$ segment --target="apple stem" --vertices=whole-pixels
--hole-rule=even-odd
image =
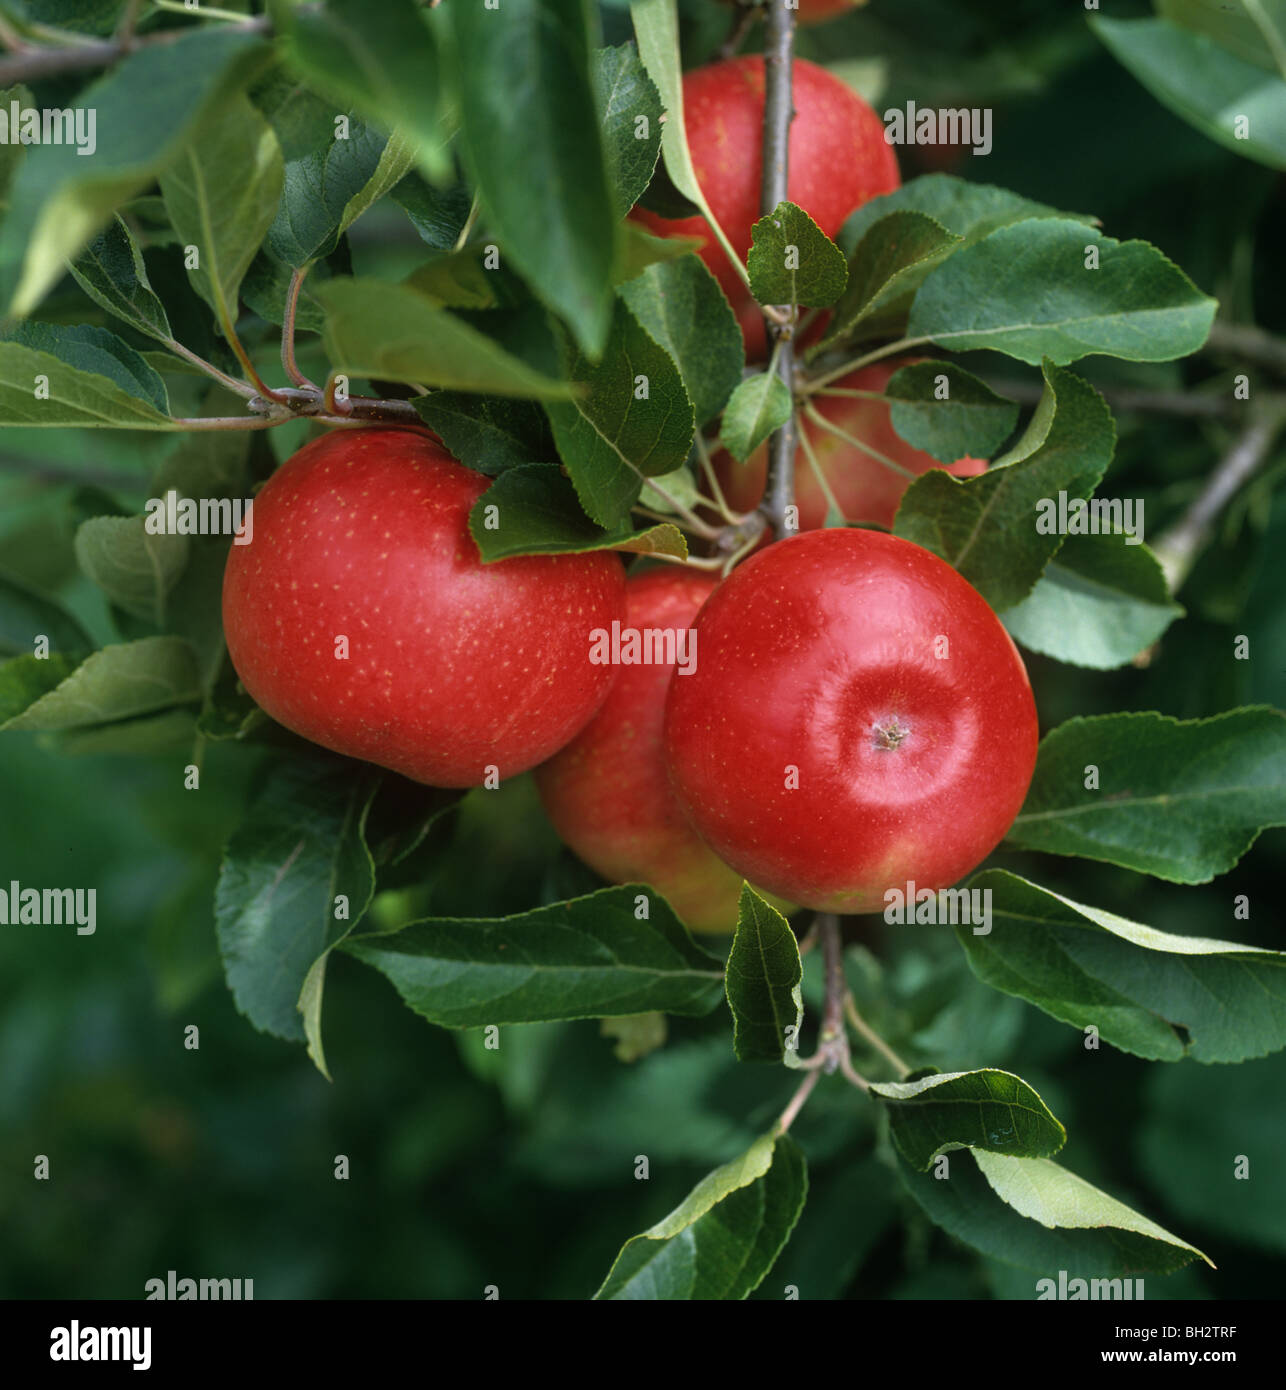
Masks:
[[[768,0],[764,7],[767,28],[765,46],[765,94],[760,211],[766,217],[788,198],[789,136],[793,115],[792,75],[794,36],[794,13],[785,0]],[[769,468],[761,510],[778,540],[789,532],[788,518],[794,505],[794,470],[796,446],[796,422],[794,412],[771,436],[768,444]],[[769,340],[773,342],[775,371],[793,395],[795,367],[793,335],[795,314],[792,306],[770,306],[763,312]]]
[[[302,284],[309,267],[306,265],[293,271],[287,292],[282,326],[281,353],[283,368],[290,379],[296,386],[316,389],[316,385],[300,372],[295,358],[295,336],[298,301]]]
[[[905,1061],[893,1050],[889,1044],[866,1023],[857,1009],[856,1002],[851,992],[846,992],[844,1000],[844,1010],[849,1023],[857,1033],[886,1058],[896,1070],[900,1079],[908,1075],[911,1069]]]
[[[807,461],[828,504],[827,522],[830,524],[832,512],[838,519],[838,524],[847,524],[847,520],[834,495],[807,431],[801,429],[799,437]]]
[[[889,356],[898,354],[934,342],[931,338],[922,336],[918,338],[904,338],[885,344],[862,355],[832,368],[806,381],[803,386],[796,389],[796,395],[811,396],[837,380],[864,367]]]
[[[819,426],[852,446],[857,448],[899,475],[909,480],[914,480],[918,475],[870,446],[823,416],[811,402],[805,406],[805,412],[809,419]]]
[[[753,0],[738,0],[737,9],[729,35],[719,49],[719,58],[725,61],[735,56],[743,43],[761,7]]]
[[[248,400],[258,394],[255,388],[246,382],[230,376],[173,338],[166,338],[160,340],[168,350],[187,361],[231,391]]]

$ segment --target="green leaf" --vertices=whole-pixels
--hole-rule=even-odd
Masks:
[[[163,378],[134,350],[106,329],[88,326],[73,327],[25,321],[14,326],[0,342],[0,424],[47,427],[78,425],[133,429],[172,429],[168,414],[168,398]]]
[[[1019,1214],[1048,1228],[1081,1229],[1113,1229],[1143,1241],[1182,1250],[1214,1267],[1212,1262],[1199,1250],[1047,1158],[1023,1158],[976,1150],[972,1150],[978,1167],[992,1190]]]
[[[556,464],[528,464],[510,468],[478,499],[471,510],[469,525],[484,563],[519,555],[583,553],[610,549],[647,554],[660,553],[686,559],[687,549],[683,534],[674,524],[660,523],[635,532],[627,526],[613,530],[600,527],[585,515],[572,484]]]
[[[721,426],[721,443],[739,461],[744,462],[759,445],[790,418],[793,403],[790,390],[776,372],[763,372],[743,380],[733,393],[725,409]]]
[[[867,201],[847,219],[837,241],[850,259],[863,238],[878,222],[899,211],[924,213],[970,246],[999,228],[1035,218],[1055,217],[1094,224],[1095,218],[1065,212],[1025,198],[1006,189],[944,174],[927,174],[914,179],[890,193]]]
[[[412,402],[422,419],[441,438],[450,452],[468,467],[493,477],[510,468],[534,462],[551,462],[558,457],[546,414],[531,401],[443,391],[416,398]]]
[[[433,1023],[448,1027],[468,1027],[665,1011],[690,1017],[710,1013],[723,998],[720,962],[699,949],[664,902],[640,885],[625,885],[519,915],[495,919],[428,919],[387,934],[366,934],[348,939],[342,948],[387,976],[410,1008]],[[634,903],[642,895],[650,901],[650,919],[637,920]]]
[[[962,244],[961,238],[924,213],[909,210],[892,212],[868,228],[848,263],[847,286],[836,308],[822,346],[828,345],[847,336],[862,320],[921,282],[929,271]]]
[[[164,626],[167,595],[183,572],[188,560],[189,538],[183,535],[149,532],[146,518],[101,516],[86,520],[77,530],[74,543],[77,562],[83,572],[119,607],[158,626]]]
[[[77,283],[99,305],[138,331],[163,341],[172,338],[172,333],[164,307],[150,286],[140,250],[126,224],[117,215],[69,267]]]
[[[685,461],[695,432],[693,409],[675,361],[642,326],[626,302],[617,300],[608,346],[597,366],[578,353],[570,352],[566,375],[586,388],[571,402],[546,404],[559,452],[569,472],[584,509],[594,521],[612,530],[623,525],[646,477],[671,472]]]
[[[171,636],[158,636],[99,649],[76,666],[60,655],[40,661],[33,657],[19,657],[0,668],[8,678],[0,704],[0,714],[7,716],[0,729],[65,730],[118,720],[200,700],[200,688],[195,655],[186,640]]]
[[[660,155],[663,110],[659,92],[644,67],[632,43],[597,50],[592,56],[591,81],[611,173],[615,207],[619,217],[628,212],[648,185]]]
[[[708,1175],[670,1215],[624,1245],[594,1299],[647,1300],[744,1299],[761,1283],[785,1245],[803,1207],[807,1191],[807,1173],[804,1155],[788,1136],[765,1135],[746,1154]]]
[[[1106,670],[1126,664],[1139,652],[1149,647],[1184,610],[1171,600],[1160,564],[1146,546],[1129,544],[1121,534],[1068,535],[1029,596],[1004,614],[1004,623],[1010,634],[1027,648],[1070,664]]]
[[[1201,1252],[1049,1160],[1017,1158],[973,1152],[949,1160],[949,1177],[917,1172],[900,1160],[899,1175],[914,1199],[934,1222],[957,1238],[994,1259],[1035,1270],[1043,1277],[1054,1279],[1064,1270],[1069,1278],[1132,1278],[1146,1272],[1166,1274],[1204,1256]],[[1109,1288],[1097,1296],[1111,1298]]]
[[[1009,1072],[989,1068],[970,1072],[938,1073],[908,1082],[871,1083],[871,1091],[883,1099],[890,1116],[892,1135],[907,1162],[920,1171],[929,1168],[938,1153],[965,1147],[1021,1157],[1047,1157],[1061,1149],[1067,1133],[1031,1085]]]
[[[486,268],[487,247],[480,243],[461,250],[435,256],[407,276],[403,283],[442,307],[469,309],[485,309],[497,304],[497,275]]]
[[[1155,713],[1124,713],[1068,720],[1042,739],[1034,776],[1024,805],[1007,838],[1019,847],[1113,863],[1174,882],[1202,883],[1232,868],[1265,827],[1286,825],[1286,715],[1271,708],[1251,707],[1204,719],[1181,721]],[[1086,768],[1097,768],[1099,787],[1086,789]]]
[[[376,7],[364,0],[328,0],[325,6],[278,7],[279,20],[285,27],[288,62],[314,87],[361,112],[367,119],[397,131],[414,160],[433,183],[443,183],[450,174],[449,129],[443,112],[441,63],[438,46],[419,5],[412,0],[384,0]]]
[[[843,253],[822,231],[805,211],[789,201],[781,201],[772,213],[757,220],[752,229],[752,243],[747,260],[751,292],[761,304],[828,307],[843,295],[850,276]]]
[[[34,653],[17,656],[0,664],[0,731],[10,726],[9,722],[37,703],[42,697],[56,689],[77,667],[82,658],[61,652],[51,652],[47,657],[37,657]]]
[[[686,254],[675,260],[652,264],[620,287],[619,293],[641,325],[677,364],[699,426],[721,412],[741,378],[744,356],[743,338],[734,313],[716,280],[697,255]]]
[[[801,991],[802,969],[796,937],[785,917],[747,884],[743,884],[735,934],[726,967],[725,987],[734,1025],[734,1051],[739,1061],[781,1061],[798,1046],[798,1032],[804,1012]]]
[[[326,311],[324,338],[328,354],[334,367],[355,377],[375,378],[513,396],[566,397],[571,387],[539,373],[460,318],[436,306],[414,289],[364,277],[333,279],[316,288],[315,295]]]
[[[640,57],[647,72],[657,87],[666,116],[663,124],[661,152],[666,171],[677,190],[700,210],[713,229],[718,225],[699,185],[688,146],[684,117],[682,72],[676,0],[631,0],[630,10]]]
[[[327,126],[325,139],[286,161],[280,202],[265,238],[273,255],[297,269],[333,252],[341,236],[356,218],[404,176],[414,159],[407,141],[391,138],[355,117],[349,119],[346,137],[337,139],[333,125]]]
[[[1102,16],[1090,16],[1090,26],[1111,53],[1159,102],[1212,140],[1242,156],[1277,170],[1286,169],[1286,83],[1279,72],[1265,71],[1262,63],[1249,62],[1202,34],[1196,34],[1158,17],[1136,20],[1110,20]],[[1267,49],[1261,45],[1260,52],[1267,58]]]
[[[1078,376],[1047,363],[1042,365],[1046,390],[1027,430],[1012,450],[979,476],[961,481],[942,470],[932,470],[910,484],[894,520],[894,533],[934,552],[954,566],[999,612],[1018,603],[1030,592],[1064,537],[1037,528],[1042,503],[1064,491],[1069,498],[1089,498],[1108,466],[1116,439],[1111,413],[1098,393]]]
[[[883,392],[889,401],[892,425],[902,439],[947,465],[965,456],[988,458],[1012,434],[1020,410],[1016,404],[995,393],[985,382],[956,364],[943,361],[927,361],[900,368],[889,380]],[[939,381],[945,394],[939,399]]]
[[[1083,1029],[1093,1027],[1104,1041],[1134,1055],[1173,1062],[1188,1054],[1203,1063],[1236,1062],[1286,1047],[1286,954],[1222,941],[1170,934],[1067,899],[1001,870],[988,870],[970,880],[970,886],[992,893],[992,931],[982,936],[956,929],[973,971],[990,987],[1025,999],[1061,1021]]]
[[[75,618],[54,601],[19,582],[0,574],[0,658],[26,654],[34,657],[34,647],[37,637],[47,638],[51,650],[64,653],[81,653],[94,647],[94,642]]]
[[[192,282],[223,325],[235,323],[238,316],[238,297],[242,279],[276,216],[283,183],[283,161],[276,133],[243,93],[231,97],[191,139],[177,160],[159,175],[161,188],[172,224],[186,245],[197,249],[197,263],[191,270]]]
[[[200,26],[178,34],[171,42],[141,46],[78,96],[78,106],[95,112],[96,149],[92,158],[80,157],[75,144],[43,144],[29,148],[10,191],[10,212],[0,232],[0,285],[12,315],[27,315],[65,273],[67,260],[73,259],[124,201],[146,188],[186,142],[204,114],[224,92],[245,79],[271,57],[271,49],[260,37],[227,27]]]
[[[449,251],[455,246],[466,223],[472,206],[472,194],[462,182],[443,188],[435,188],[414,171],[402,179],[392,190],[392,199],[404,210],[421,239],[436,250]]]
[[[315,1022],[320,1008],[320,975],[309,979],[315,964],[361,920],[374,891],[374,868],[363,838],[363,823],[378,781],[377,774],[346,762],[293,757],[274,766],[225,848],[214,904],[217,935],[227,982],[239,1010],[259,1029],[290,1040],[303,1040],[306,1035],[299,1008],[308,1007]],[[318,1066],[324,1070],[324,1059],[317,1044]],[[310,998],[301,999],[307,983]]]
[[[1267,71],[1280,73],[1286,70],[1286,13],[1280,0],[1253,0],[1230,6],[1227,0],[1155,0],[1155,9],[1162,18],[1195,33],[1207,35],[1221,47]]]
[[[614,278],[618,289],[655,264],[679,259],[691,252],[699,252],[702,244],[696,237],[662,237],[654,235],[635,222],[627,220],[621,227],[623,237],[620,255]]]
[[[1033,365],[1046,358],[1062,366],[1090,354],[1104,354],[1134,361],[1166,361],[1194,353],[1206,340],[1217,305],[1156,248],[1143,241],[1119,242],[1070,219],[1034,219],[996,230],[976,244],[960,249],[928,276],[915,297],[906,334],[958,351],[989,348]],[[1097,251],[1098,265],[1087,268],[1087,247]]]
[[[487,226],[539,299],[567,322],[582,350],[595,359],[602,351],[612,323],[612,272],[616,257],[618,222],[590,75],[591,13],[586,0],[504,0],[503,11],[486,9],[482,4],[451,5],[444,11],[453,28],[459,58],[454,75],[459,87],[463,134]]]

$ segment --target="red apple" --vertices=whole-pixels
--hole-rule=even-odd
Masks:
[[[1022,804],[1034,768],[1038,735],[1036,710],[1024,666],[1011,639],[986,601],[946,562],[910,542],[877,531],[830,529],[798,535],[764,548],[735,569],[706,603],[695,624],[701,660],[694,676],[670,685],[663,741],[673,789],[693,825],[717,855],[743,876],[794,902],[820,910],[863,913],[882,909],[888,889],[948,887],[977,865],[1004,836]]]
[[[792,67],[794,116],[789,137],[788,199],[807,211],[825,234],[834,238],[849,215],[872,197],[893,191],[900,183],[896,159],[879,116],[847,85],[822,67],[797,59]],[[765,62],[761,56],[742,56],[696,69],[683,75],[684,123],[697,180],[715,216],[743,262],[750,248],[753,223],[759,219]],[[692,236],[705,242],[700,254],[718,279],[742,322],[749,358],[765,355],[765,333],[747,289],[701,216],[670,220],[638,207],[631,215],[659,236]]]
[[[562,839],[583,861],[611,882],[641,882],[654,886],[691,930],[728,932],[735,928],[742,878],[720,861],[692,830],[670,789],[660,743],[666,693],[672,682],[688,682],[693,676],[675,672],[675,663],[621,665],[604,706],[581,733],[534,774],[548,816]],[[718,581],[707,574],[668,565],[632,574],[626,582],[627,628],[685,632]]]
[[[910,480],[803,415],[799,427],[806,433],[827,483],[847,521],[890,526]],[[834,395],[818,395],[813,398],[820,414],[882,455],[918,476],[936,467],[961,477],[974,476],[986,470],[987,461],[966,456],[947,466],[907,443],[894,430],[887,402]],[[762,445],[742,465],[722,450],[714,457],[715,471],[730,507],[739,511],[751,511],[762,500],[767,472],[767,445]],[[796,451],[795,492],[800,531],[820,529],[826,522],[827,498],[802,446]],[[892,375],[911,362],[903,360],[892,363],[876,363],[834,382],[835,387],[881,393]]]
[[[493,765],[502,779],[524,771],[550,756],[579,732],[605,699],[615,671],[590,660],[590,632],[624,617],[624,571],[616,554],[512,558],[484,565],[468,527],[469,509],[490,484],[421,433],[377,428],[333,432],[302,448],[273,475],[254,501],[252,542],[231,549],[222,592],[226,640],[234,667],[249,693],[276,721],[317,744],[439,787],[481,785]]]

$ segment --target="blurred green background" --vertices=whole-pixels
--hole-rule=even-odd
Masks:
[[[248,747],[211,747],[198,793],[181,790],[186,751],[159,758],[67,756],[36,736],[7,735],[0,747],[0,882],[98,888],[97,934],[52,927],[0,927],[0,1297],[140,1297],[156,1275],[253,1278],[256,1297],[423,1297],[584,1298],[598,1286],[622,1241],[665,1214],[710,1167],[733,1156],[771,1123],[795,1084],[787,1072],[734,1063],[727,1014],[672,1023],[666,1047],[627,1065],[594,1022],[503,1029],[500,1049],[429,1027],[402,1007],[390,985],[346,956],[332,960],[326,999],[327,1084],[299,1048],[253,1032],[223,987],[210,905],[221,848],[268,753]],[[1094,41],[1077,6],[973,0],[875,0],[869,9],[800,36],[800,53],[836,65],[878,102],[994,107],[994,153],[960,160],[954,172],[1101,218],[1110,236],[1153,240],[1234,316],[1286,332],[1286,198],[1281,177],[1215,146],[1164,110]],[[850,976],[871,1017],[911,1059],[946,1069],[992,1064],[1020,1071],[1069,1127],[1066,1165],[1208,1252],[1219,1266],[1146,1281],[1148,1297],[1265,1297],[1277,1288],[1286,1241],[1286,1056],[1229,1067],[1148,1064],[1110,1050],[1084,1051],[1079,1033],[976,983],[946,933],[853,919]],[[1029,657],[1044,730],[1073,715],[1137,707],[1193,718],[1251,701],[1281,704],[1286,682],[1286,520],[1281,449],[1229,511],[1217,540],[1180,596],[1188,610],[1146,668],[1092,673]],[[792,1241],[756,1296],[776,1299],[793,1283],[804,1298],[1033,1298],[1037,1275],[976,1256],[929,1225],[880,1159],[868,1106],[840,1080],[825,1079],[793,1130],[810,1157],[812,1194]],[[92,485],[135,511],[173,438],[109,432],[8,430],[0,442],[0,568],[38,587],[54,587],[97,636],[111,635],[107,613],[71,555],[78,489]],[[548,901],[589,880],[558,848],[526,778],[493,793],[475,793],[435,830],[424,884],[378,909],[489,915]],[[1001,854],[995,860],[1074,898],[1162,928],[1282,948],[1281,868],[1286,832],[1270,831],[1224,880],[1184,889],[1092,863]],[[1145,498],[1151,537],[1190,502],[1232,437],[1220,422],[1126,413],[1105,494]],[[1079,366],[1100,386],[1229,388],[1231,364],[1206,355],[1186,364]],[[391,203],[354,227],[351,252],[358,268],[401,272],[424,247]],[[685,51],[697,62],[725,37],[729,12],[712,0],[685,0]],[[99,321],[69,283],[49,302],[49,314]],[[934,151],[901,150],[904,179],[937,165]],[[605,39],[628,37],[626,10],[604,6]],[[302,442],[294,425],[270,436],[279,458]],[[975,369],[1013,379],[1014,369],[981,355]],[[1250,895],[1251,921],[1233,921],[1233,895]],[[1231,1180],[1236,1154],[1251,1157],[1250,1182]],[[1235,634],[1250,637],[1250,661],[1232,659]],[[49,1156],[50,1181],[33,1180],[37,1154]],[[200,1050],[184,1049],[187,1026],[200,1028]],[[349,1180],[333,1177],[338,1154],[350,1158]],[[649,1180],[634,1178],[636,1155],[649,1157]]]

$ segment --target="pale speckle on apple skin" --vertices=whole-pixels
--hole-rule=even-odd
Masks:
[[[586,628],[606,625],[623,614],[623,571],[617,556],[533,557],[482,567],[466,528],[468,508],[488,483],[447,459],[423,436],[372,430],[358,438],[358,455],[342,458],[343,473],[336,477],[335,448],[308,447],[272,479],[257,503],[258,542],[238,555],[225,584],[230,650],[245,685],[281,723],[338,751],[370,758],[424,781],[460,786],[482,780],[477,768],[497,762],[513,774],[563,743],[603,699],[611,673],[587,663]],[[363,633],[368,648],[399,657],[372,691],[376,665],[336,663],[328,644],[318,648],[315,637],[342,631]],[[417,610],[441,595],[456,594],[465,583],[463,607],[443,613],[443,622],[423,623]],[[342,553],[343,540],[379,544],[378,559]],[[396,501],[364,519],[360,495]],[[399,585],[392,593],[378,586],[390,563],[400,567]],[[329,516],[350,521],[344,533],[319,534]],[[294,508],[273,506],[285,483],[293,483]],[[305,605],[295,574],[313,576]],[[488,602],[480,605],[469,596],[484,584]],[[458,711],[464,707],[475,717],[462,729]],[[362,471],[356,496],[351,481],[359,463]]]

